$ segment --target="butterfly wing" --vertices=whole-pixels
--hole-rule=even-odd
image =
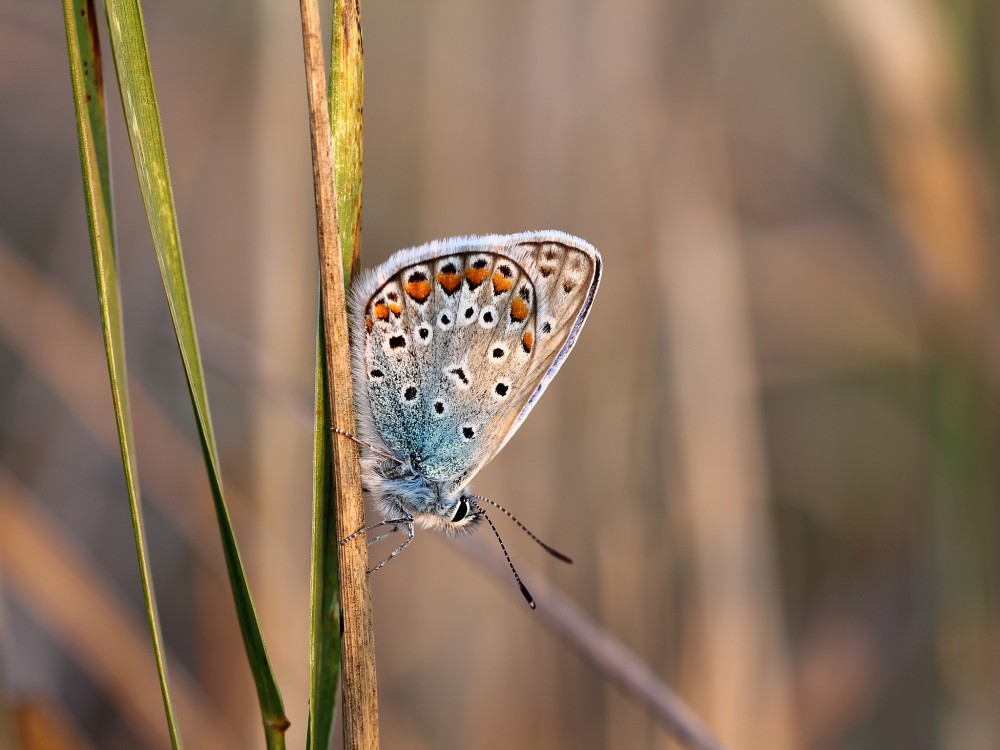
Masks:
[[[557,232],[535,232],[516,235],[448,239],[400,252],[355,283],[351,297],[356,402],[361,436],[410,462],[430,480],[447,483],[449,492],[458,491],[494,456],[518,428],[570,351],[588,313],[601,276],[601,255],[585,241]]]

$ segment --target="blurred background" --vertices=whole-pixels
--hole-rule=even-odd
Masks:
[[[605,255],[605,280],[579,345],[530,419],[475,484],[577,562],[563,567],[507,525],[507,545],[522,570],[559,588],[674,687],[735,750],[994,749],[1000,746],[1000,506],[997,488],[1000,344],[996,304],[1000,170],[1000,6],[988,0],[720,0],[362,1],[366,72],[363,264],[371,266],[399,248],[450,235],[556,228],[587,238]],[[100,331],[83,200],[60,4],[0,0],[0,746],[36,748],[166,748],[168,744],[141,600]],[[297,3],[184,0],[146,4],[146,22],[192,294],[229,498],[266,638],[292,723],[288,747],[305,746],[311,424],[316,258],[311,176]],[[678,748],[667,733],[527,609],[509,577],[492,577],[468,552],[501,560],[486,532],[461,547],[427,532],[372,582],[384,748]],[[106,69],[132,400],[152,560],[182,731],[190,748],[263,748],[256,703],[233,612],[195,430],[110,69]]]

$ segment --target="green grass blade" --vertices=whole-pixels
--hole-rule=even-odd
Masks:
[[[361,241],[362,178],[363,88],[363,52],[359,0],[334,0],[332,44],[328,95],[339,223],[345,278],[349,282],[359,260]]]
[[[337,537],[332,498],[333,484],[329,414],[327,406],[326,357],[323,330],[323,317],[320,309],[317,351],[314,480],[311,632],[310,637],[310,707],[309,748],[327,748],[332,733],[333,717],[340,666],[340,614],[337,588],[338,582]],[[329,101],[341,246],[345,280],[349,281],[360,254],[362,147],[362,109],[363,77],[360,16],[357,0],[334,0]]]
[[[313,459],[313,508],[310,646],[310,709],[307,748],[328,748],[333,726],[333,719],[340,665],[340,611],[338,593],[338,567],[336,527],[334,520],[332,499],[333,477],[330,437],[330,425],[327,398],[325,338],[322,334],[322,310],[317,314],[320,326],[317,337],[314,450]]]
[[[268,748],[284,748],[284,730],[288,724],[279,690],[270,665],[225,502],[217,450],[210,416],[202,366],[191,309],[177,226],[176,217],[139,0],[106,0],[105,7],[128,133],[155,249],[192,401],[206,464],[238,619],[251,670],[256,684]]]
[[[64,0],[63,6],[86,206],[96,282],[117,428],[129,501],[141,582],[168,730],[174,750],[183,746],[176,723],[162,647],[162,638],[147,553],[128,398],[120,292],[114,241],[113,213],[101,59],[93,2],[86,0]]]

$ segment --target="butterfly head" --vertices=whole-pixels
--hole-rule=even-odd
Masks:
[[[365,461],[365,487],[385,514],[395,517],[411,516],[421,526],[452,534],[464,534],[473,531],[482,520],[481,512],[467,487],[456,492],[451,489],[451,483],[435,481],[427,477],[412,461],[402,461],[368,457]]]

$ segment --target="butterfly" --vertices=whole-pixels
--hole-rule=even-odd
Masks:
[[[492,527],[524,597],[535,607],[483,505],[497,507],[551,553],[567,562],[571,560],[542,542],[501,505],[473,493],[469,483],[517,431],[569,354],[591,309],[601,276],[602,262],[599,252],[584,240],[554,230],[507,235],[455,237],[404,250],[356,279],[350,292],[350,328],[358,443],[362,445],[362,481],[365,492],[385,518],[352,534],[345,542],[363,531],[386,527],[390,530],[370,540],[370,544],[398,530],[407,536],[372,572],[384,566],[413,540],[414,524],[451,534],[471,532],[484,520]]]

